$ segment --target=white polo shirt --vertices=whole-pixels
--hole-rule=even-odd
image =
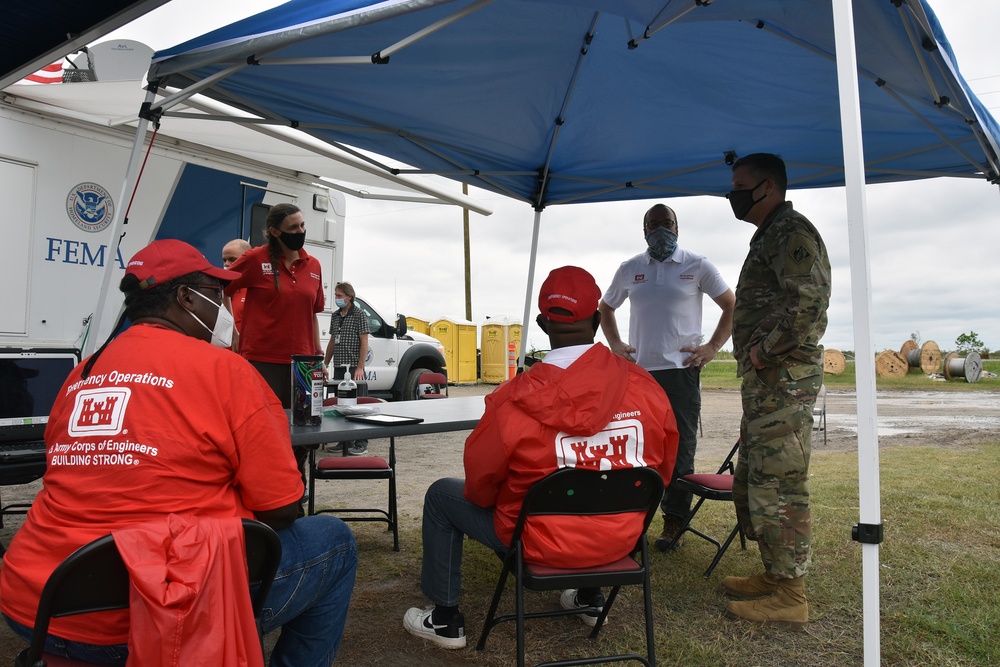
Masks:
[[[603,296],[604,303],[616,310],[626,299],[630,299],[630,311],[628,343],[637,350],[635,355],[638,364],[647,370],[657,370],[682,368],[689,353],[681,352],[679,348],[701,343],[703,294],[715,299],[730,289],[714,265],[704,257],[677,248],[669,258],[661,262],[652,259],[647,251],[622,263],[616,272],[612,283]]]

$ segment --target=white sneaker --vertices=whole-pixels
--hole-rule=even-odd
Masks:
[[[586,610],[591,609],[588,611],[582,611],[577,616],[581,622],[590,627],[595,627],[600,613],[603,609],[604,601],[604,597],[601,593],[594,602],[600,605],[582,605],[577,600],[577,589],[565,589],[560,596],[560,606],[564,609],[568,610],[577,609]],[[604,625],[607,625],[609,619],[605,619]],[[596,611],[591,610],[596,606]]]
[[[464,616],[460,613],[453,622],[445,625],[435,625],[432,621],[434,604],[425,609],[411,608],[405,613],[403,621],[404,628],[411,634],[417,637],[425,639],[447,649],[461,649],[466,647]]]

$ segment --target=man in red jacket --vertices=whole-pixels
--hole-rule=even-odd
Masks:
[[[669,479],[675,462],[678,436],[674,415],[662,389],[644,369],[612,354],[604,345],[593,342],[601,320],[597,305],[602,294],[592,276],[580,267],[566,266],[551,272],[540,289],[538,326],[548,335],[552,349],[541,362],[501,386],[486,398],[486,411],[480,423],[466,441],[464,460],[466,480],[442,478],[430,486],[424,499],[421,591],[434,603],[428,609],[410,608],[404,616],[404,626],[409,633],[451,650],[465,647],[464,617],[459,610],[463,538],[467,535],[500,553],[506,551],[525,494],[533,484],[561,467],[606,468],[645,466],[656,468],[664,479]],[[613,561],[627,554],[638,540],[643,517],[588,517],[549,520],[544,536],[536,536],[524,555],[528,560],[563,567],[586,567]],[[566,609],[604,605],[601,589],[564,591],[559,602]],[[593,627],[596,615],[580,613],[581,621]]]

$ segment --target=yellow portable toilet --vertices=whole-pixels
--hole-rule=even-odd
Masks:
[[[507,377],[507,328],[505,319],[492,319],[481,325],[481,379],[483,383],[496,384],[502,383]]]
[[[515,347],[515,359],[520,359],[522,338],[522,324],[518,323],[510,323],[507,327],[508,335],[508,343],[514,343]]]
[[[477,379],[477,327],[474,323],[467,321],[456,322],[458,347],[457,358],[457,375],[455,381],[461,383],[475,383]]]
[[[464,320],[457,321],[445,318],[430,323],[429,334],[441,342],[445,349],[444,355],[448,372],[449,381],[455,383],[472,383],[476,382],[477,327],[474,323]]]
[[[429,335],[429,324],[427,321],[414,317],[410,317],[406,317],[407,326],[407,330]]]
[[[445,319],[441,319],[430,323],[428,334],[440,341],[444,348],[444,357],[450,381],[455,381],[458,367],[456,352],[457,352],[457,329],[452,321]]]

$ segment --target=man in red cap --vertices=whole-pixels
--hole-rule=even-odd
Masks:
[[[434,604],[426,609],[410,608],[404,616],[404,626],[410,633],[444,648],[455,649],[466,646],[464,618],[459,609],[463,541],[465,534],[500,553],[507,550],[524,496],[533,484],[559,468],[583,466],[600,468],[643,466],[655,467],[664,479],[669,479],[674,465],[678,439],[674,416],[665,394],[647,371],[612,354],[604,345],[593,341],[601,319],[597,307],[601,294],[592,276],[580,267],[567,266],[552,271],[540,288],[537,323],[549,337],[551,350],[542,361],[499,387],[486,398],[485,415],[467,440],[464,455],[466,479],[441,479],[432,484],[425,496],[423,517],[421,590]],[[633,549],[642,526],[641,516],[630,522],[611,517],[587,517],[585,530],[575,519],[566,519],[554,528],[554,539],[525,553],[526,559],[559,567],[587,567],[616,560]],[[559,601],[565,609],[604,607],[601,589],[564,591]],[[626,426],[638,435],[615,448],[610,445],[610,435]],[[594,627],[598,615],[581,610],[580,620]]]
[[[223,304],[223,287],[239,275],[213,266],[195,248],[178,240],[159,240],[140,251],[129,261],[119,289],[125,293],[125,313],[133,324],[71,372],[53,407],[45,435],[49,459],[42,489],[7,552],[0,573],[0,609],[15,633],[29,640],[42,588],[55,567],[77,548],[112,532],[164,520],[169,514],[210,519],[254,518],[275,528],[282,543],[282,558],[262,615],[264,631],[283,628],[271,660],[272,667],[329,667],[339,646],[357,565],[356,545],[349,529],[334,517],[295,518],[304,488],[292,454],[287,417],[273,392],[249,362],[229,350],[233,319]],[[46,649],[52,653],[97,664],[124,665],[128,653],[129,611],[123,610],[53,619]]]

